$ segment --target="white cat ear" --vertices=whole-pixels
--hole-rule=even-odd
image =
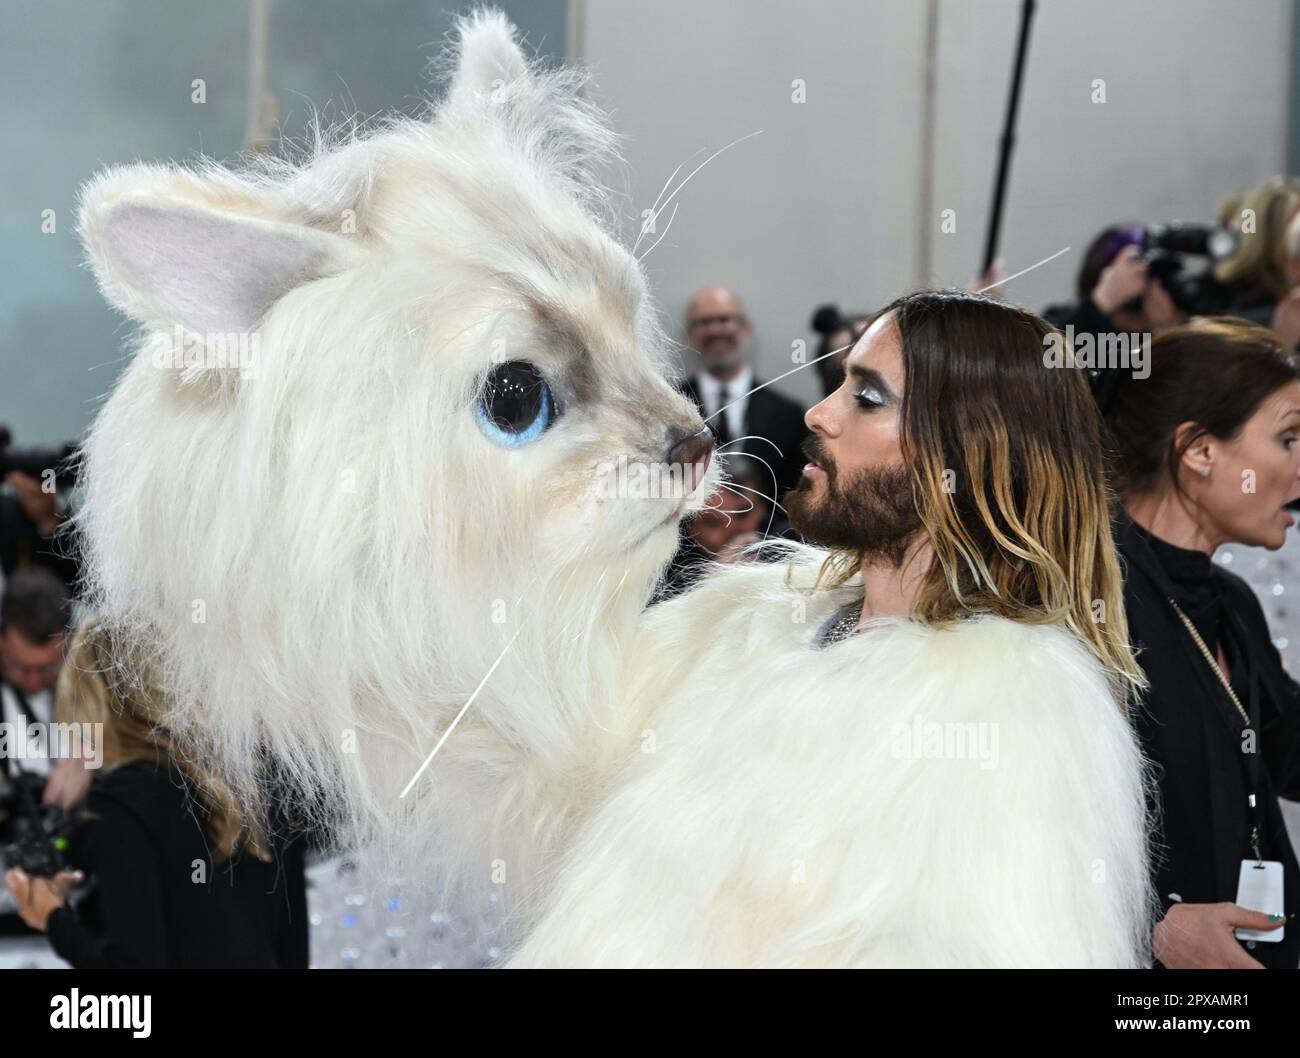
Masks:
[[[516,40],[514,27],[500,11],[479,10],[460,21],[458,60],[451,84],[450,97],[452,104],[472,99],[528,77],[528,63]]]
[[[353,258],[355,248],[345,236],[323,231],[295,219],[285,204],[231,174],[205,175],[145,165],[112,168],[91,181],[82,192],[79,231],[104,296],[124,313],[152,327],[169,329],[178,325],[193,334],[252,333],[278,299],[305,282],[342,270]]]

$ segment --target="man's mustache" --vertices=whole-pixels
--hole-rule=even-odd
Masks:
[[[835,468],[833,460],[824,447],[820,439],[815,433],[805,439],[801,447],[803,452],[808,459],[818,464],[825,472],[832,482],[835,478]]]

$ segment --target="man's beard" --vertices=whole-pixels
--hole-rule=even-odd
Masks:
[[[881,557],[894,565],[901,564],[909,546],[922,526],[913,497],[911,472],[907,466],[866,470],[845,481],[841,481],[834,465],[816,437],[805,442],[804,452],[820,466],[825,474],[825,496],[818,502],[811,497],[812,482],[806,475],[784,499],[791,526],[810,542],[826,547],[859,553],[865,558]]]
[[[735,341],[720,341],[715,344],[710,343],[711,347],[700,351],[702,366],[712,374],[729,371],[742,365],[744,361],[744,355],[739,343]]]

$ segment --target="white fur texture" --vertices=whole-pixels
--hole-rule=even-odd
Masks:
[[[794,565],[794,587],[787,585],[785,564],[724,569],[692,593],[648,612],[637,635],[642,659],[626,677],[633,700],[644,701],[645,727],[610,791],[576,838],[541,920],[513,961],[518,966],[1113,967],[1147,963],[1149,928],[1141,756],[1089,650],[1069,631],[986,616],[943,629],[892,619],[822,651],[811,644],[816,629],[861,583],[808,598],[803,591],[822,555],[810,550]]]
[[[610,232],[608,201],[594,176],[615,145],[599,114],[579,96],[580,75],[529,68],[500,15],[480,12],[464,24],[449,93],[435,113],[319,149],[302,164],[262,163],[241,172],[133,166],[107,171],[83,193],[82,235],[105,297],[142,325],[141,347],[98,416],[86,445],[84,525],[98,607],[155,652],[173,701],[171,724],[250,794],[273,759],[345,839],[401,847],[471,885],[501,884],[528,940],[519,963],[1133,964],[1139,957],[1143,881],[1137,758],[1118,712],[1083,649],[1063,632],[979,621],[945,633],[903,624],[816,656],[775,566],[743,572],[643,616],[645,600],[676,543],[677,520],[702,505],[720,474],[716,467],[688,500],[607,495],[597,480],[602,464],[662,462],[673,440],[701,428],[695,408],[665,381],[666,349],[639,265]],[[539,366],[564,409],[554,426],[526,448],[506,449],[484,437],[472,411],[490,366],[519,359]],[[917,710],[1002,724],[1003,765],[977,773],[955,761],[909,768],[881,752],[886,725]],[[253,328],[261,345],[255,378],[200,358],[180,372],[156,364],[157,343]],[[398,796],[489,671],[493,674],[408,797]]]

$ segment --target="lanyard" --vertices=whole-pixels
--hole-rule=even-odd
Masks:
[[[1250,713],[1244,708],[1216,660],[1192,622],[1171,597],[1169,602],[1191,636],[1246,725],[1242,733],[1249,731],[1254,737],[1254,742],[1247,756],[1247,767],[1249,790],[1247,799],[1251,818],[1251,845],[1258,863],[1263,861],[1260,846],[1261,824],[1260,806],[1258,794],[1260,773],[1257,681],[1258,677],[1258,666],[1250,663]]]

